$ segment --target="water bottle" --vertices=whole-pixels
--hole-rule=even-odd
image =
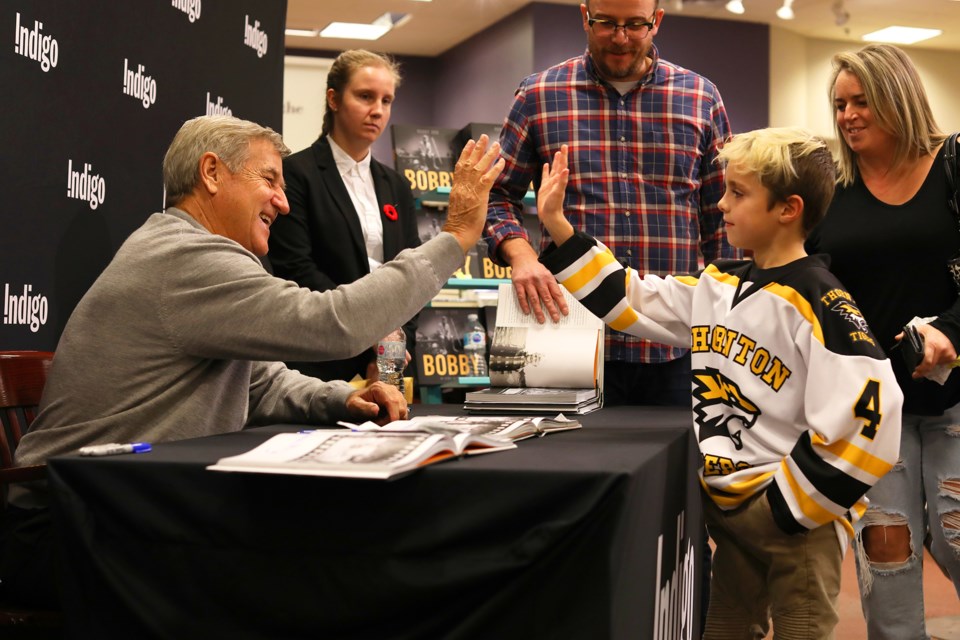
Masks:
[[[474,368],[473,375],[483,377],[488,375],[488,370],[486,356],[486,333],[484,328],[479,321],[477,313],[472,313],[468,315],[467,322],[463,337],[464,353],[469,356]]]
[[[380,340],[377,346],[377,366],[379,374],[379,379],[385,383],[395,386],[401,393],[405,391],[404,387],[403,370],[405,366],[406,344],[405,334],[402,328],[398,328]]]

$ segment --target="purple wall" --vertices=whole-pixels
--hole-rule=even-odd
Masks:
[[[514,91],[525,76],[584,52],[586,42],[578,6],[532,3],[436,58],[397,56],[403,77],[392,112],[391,124],[461,128],[469,123],[501,123],[509,108]],[[734,133],[769,126],[769,26],[760,24],[689,17],[667,13],[655,40],[662,56],[672,62],[703,74],[717,85],[724,100]],[[375,158],[393,167],[392,143],[389,135],[383,135],[372,148]],[[338,51],[288,50],[288,54],[335,57]],[[717,43],[722,37],[723,47],[719,49]]]
[[[578,5],[561,5],[540,3],[532,5],[535,13],[534,50],[534,65],[529,73],[540,71],[565,60],[582,54],[586,48],[586,41],[582,26],[582,19]]]
[[[769,126],[769,26],[762,24],[679,16],[668,14],[664,19],[655,41],[663,58],[704,75],[717,85],[727,110],[733,132],[742,132]],[[722,40],[722,49],[717,43]]]
[[[442,54],[436,78],[436,99],[434,103],[434,126],[460,128],[471,122],[501,123],[507,112],[519,81],[533,70],[534,40],[531,36],[536,26],[533,5],[518,11],[461,44]]]

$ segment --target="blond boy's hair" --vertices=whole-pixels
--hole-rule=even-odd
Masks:
[[[801,128],[765,128],[735,135],[722,146],[717,160],[725,166],[735,166],[738,171],[754,175],[769,192],[769,206],[785,201],[791,195],[798,195],[804,202],[802,225],[805,234],[809,233],[823,218],[832,199],[836,181],[836,166],[825,140]]]

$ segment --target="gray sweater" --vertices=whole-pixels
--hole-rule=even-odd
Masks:
[[[152,216],[124,242],[115,257],[79,303],[61,336],[37,418],[17,449],[17,464],[26,465],[91,444],[111,442],[160,442],[234,431],[253,424],[312,421],[326,424],[345,417],[345,399],[353,389],[345,382],[323,382],[288,369],[278,361],[340,359],[355,355],[416,314],[434,296],[463,261],[463,253],[455,237],[444,232],[417,249],[405,251],[365,278],[326,292],[314,292],[268,274],[256,257],[232,240],[210,233],[185,212],[172,208]]]

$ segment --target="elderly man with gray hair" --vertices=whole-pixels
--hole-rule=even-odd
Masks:
[[[485,137],[466,146],[457,163],[445,231],[419,248],[406,251],[365,278],[331,291],[315,292],[270,275],[257,258],[266,254],[271,223],[290,210],[283,190],[282,157],[290,153],[278,134],[266,127],[227,116],[203,116],[185,122],[164,157],[163,172],[168,209],[153,215],[129,237],[74,310],[58,344],[38,416],[17,450],[17,465],[41,464],[50,456],[74,452],[81,446],[113,442],[161,442],[235,431],[250,425],[289,422],[332,423],[340,419],[396,420],[407,416],[406,402],[397,389],[378,382],[358,391],[343,381],[324,382],[285,368],[281,361],[339,359],[359,353],[420,311],[463,263],[466,251],[479,240],[485,218],[489,188],[503,166],[496,143],[488,148]],[[34,604],[55,602],[55,569],[46,484],[12,487],[0,530],[0,598],[17,594]]]

